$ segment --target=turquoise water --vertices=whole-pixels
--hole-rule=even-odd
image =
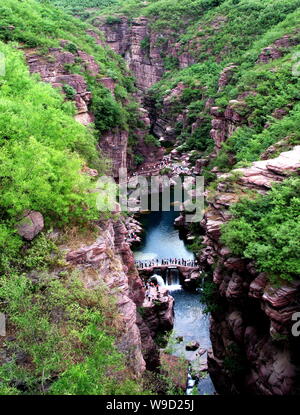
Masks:
[[[172,354],[178,356],[182,356],[193,362],[196,366],[201,363],[195,352],[185,351],[185,345],[191,341],[198,341],[201,348],[207,349],[211,347],[209,332],[209,316],[203,312],[204,306],[200,301],[200,295],[196,291],[195,293],[186,291],[181,288],[178,278],[174,272],[173,281],[165,281],[171,294],[175,300],[175,316],[174,327],[172,338],[174,339],[178,336],[183,336],[183,342],[175,344],[172,340]],[[139,219],[145,229],[145,234],[142,245],[135,252],[135,260],[147,260],[156,259],[175,258],[193,259],[194,255],[186,246],[179,236],[179,232],[174,228],[173,224],[175,219],[179,214],[178,212],[153,212],[143,215]],[[198,390],[201,395],[205,394],[210,395],[216,391],[208,374],[205,378],[201,379],[198,385]]]
[[[156,259],[175,258],[194,259],[194,255],[185,245],[183,241],[179,238],[179,234],[173,225],[175,218],[179,216],[178,212],[169,211],[171,212],[150,212],[152,213],[142,215],[139,219],[142,223],[146,234],[142,244],[135,253],[136,260]]]

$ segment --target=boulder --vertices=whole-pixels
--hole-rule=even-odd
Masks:
[[[187,351],[193,351],[197,350],[200,346],[200,344],[196,341],[192,341],[188,343],[185,348],[186,348]]]
[[[44,227],[44,221],[43,216],[40,212],[36,211],[27,211],[24,216],[17,225],[17,231],[20,236],[29,241],[33,240],[43,229]]]

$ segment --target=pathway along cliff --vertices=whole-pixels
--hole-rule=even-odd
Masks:
[[[186,359],[190,362],[190,368],[187,377],[187,388],[186,393],[191,393],[195,385],[200,395],[204,394],[209,395],[215,393],[215,388],[207,372],[207,351],[211,346],[209,335],[209,316],[204,313],[204,306],[201,302],[200,294],[198,290],[185,290],[182,286],[182,280],[180,277],[178,269],[172,266],[167,270],[160,271],[158,264],[159,264],[167,258],[172,260],[175,258],[189,262],[194,261],[194,255],[180,238],[179,233],[174,226],[174,220],[178,216],[178,212],[154,212],[142,215],[140,219],[145,231],[145,236],[140,247],[135,250],[135,258],[138,263],[154,262],[154,269],[149,276],[144,276],[145,280],[151,281],[151,277],[156,274],[160,274],[163,278],[158,278],[159,282],[165,286],[168,290],[170,295],[174,298],[174,311],[175,315],[173,331],[172,331],[165,351],[173,356]],[[187,350],[186,348],[195,349],[193,350]]]

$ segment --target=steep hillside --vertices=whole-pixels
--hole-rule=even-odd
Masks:
[[[106,136],[114,137],[122,132],[125,136],[124,148],[126,153],[128,133],[138,125],[137,105],[130,94],[134,89],[132,80],[121,58],[101,44],[101,33],[50,6],[32,1],[9,0],[0,6],[0,50],[1,54],[0,99],[1,112],[0,129],[1,224],[0,229],[0,286],[1,310],[6,320],[6,333],[0,340],[0,394],[127,394],[144,393],[136,379],[144,372],[146,364],[142,353],[149,354],[154,362],[156,349],[152,339],[139,318],[136,309],[143,299],[144,293],[129,246],[125,241],[126,230],[122,217],[109,212],[99,212],[96,203],[96,182],[99,175],[111,173],[110,160],[106,159],[100,149]],[[105,206],[108,197],[104,194],[98,202]],[[141,337],[148,348],[142,350]]]
[[[211,314],[211,337],[213,349],[209,356],[209,371],[220,394],[299,395],[299,339],[291,334],[292,315],[299,310],[300,271],[299,238],[300,106],[299,102],[300,0],[84,0],[8,0],[0,6],[0,208],[0,309],[7,319],[7,335],[0,337],[0,394],[145,394],[141,379],[146,369],[157,371],[159,364],[158,349],[141,311],[145,294],[128,241],[130,223],[117,211],[102,213],[96,209],[96,180],[104,173],[118,179],[119,168],[129,168],[129,174],[168,174],[173,177],[184,172],[205,177],[206,201],[203,221],[184,227],[188,232],[204,278],[203,297]],[[164,300],[167,309],[172,311],[172,301],[166,293]],[[109,186],[100,203],[105,206],[111,190]]]
[[[179,2],[175,4],[162,0],[149,3],[131,2],[122,8],[120,4],[109,10],[104,9],[100,18],[94,15],[89,20],[106,34],[107,43],[117,52],[124,56],[137,79],[137,87],[147,92],[146,103],[150,106],[151,128],[155,135],[173,144],[180,152],[193,151],[193,161],[211,154],[215,140],[215,153],[205,174],[210,178],[212,167],[224,170],[238,162],[255,161],[270,145],[283,139],[281,131],[296,126],[299,77],[293,75],[299,40],[298,22],[299,18],[299,1],[237,2],[228,1],[218,2],[213,1]],[[298,139],[294,132],[285,145],[297,143]]]
[[[298,359],[296,354],[298,339],[291,335],[292,315],[299,310],[299,179],[287,177],[299,175],[299,61],[300,1],[183,1],[175,2],[160,0],[148,2],[121,2],[108,8],[90,12],[88,20],[104,32],[107,44],[126,59],[137,80],[137,86],[149,111],[152,131],[176,162],[180,160],[194,164],[194,173],[205,175],[207,202],[204,218],[201,224],[193,224],[191,231],[196,237],[193,246],[206,273],[205,296],[212,314],[211,335],[214,351],[210,359],[210,371],[220,391],[227,393],[282,394],[299,393]]]

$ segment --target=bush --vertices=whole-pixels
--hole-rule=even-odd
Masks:
[[[121,23],[121,19],[117,17],[113,16],[108,16],[106,19],[106,24],[112,25],[116,24]]]
[[[67,99],[71,100],[75,100],[74,99],[77,93],[75,89],[70,85],[69,84],[65,84],[64,86],[63,84],[63,90],[66,95]]]
[[[115,101],[110,93],[103,93],[102,96],[99,93],[94,97],[91,108],[95,117],[95,126],[99,132],[104,132],[108,130],[112,129],[116,127],[127,128],[126,121],[126,113],[124,109],[119,103]]]
[[[44,281],[33,285],[26,276],[13,274],[8,277],[2,277],[0,281],[0,296],[3,304],[2,311],[8,315],[8,331],[13,330],[16,339],[6,345],[6,352],[11,356],[10,361],[0,365],[1,392],[5,394],[77,394],[137,394],[142,392],[140,387],[123,372],[125,360],[123,355],[117,352],[115,345],[115,329],[116,309],[114,303],[103,287],[90,290],[85,287],[77,274],[68,274],[64,279]],[[20,362],[17,358],[16,352],[26,356],[26,362]]]
[[[144,156],[138,153],[136,154],[134,154],[134,160],[137,165],[139,165],[143,163],[144,161]]]
[[[161,147],[161,143],[159,142],[158,138],[150,134],[149,134],[145,136],[144,141],[145,143],[149,145],[153,145],[157,147]]]
[[[300,271],[300,265],[299,252],[300,248],[299,237],[300,226],[299,219],[300,193],[300,178],[289,178],[280,184],[274,185],[266,196],[259,195],[254,199],[243,199],[231,208],[233,219],[223,226],[221,239],[223,243],[231,249],[233,253],[256,261],[256,265],[259,271],[267,272],[272,282],[277,283],[283,280],[291,280],[299,275]]]
[[[148,55],[150,54],[150,40],[149,36],[147,36],[143,38],[140,45],[145,54]]]
[[[211,281],[210,277],[206,275],[202,289],[201,296],[201,302],[205,304],[204,313],[208,314],[209,313],[219,311],[221,310],[220,297],[219,299],[218,289],[216,285]]]

